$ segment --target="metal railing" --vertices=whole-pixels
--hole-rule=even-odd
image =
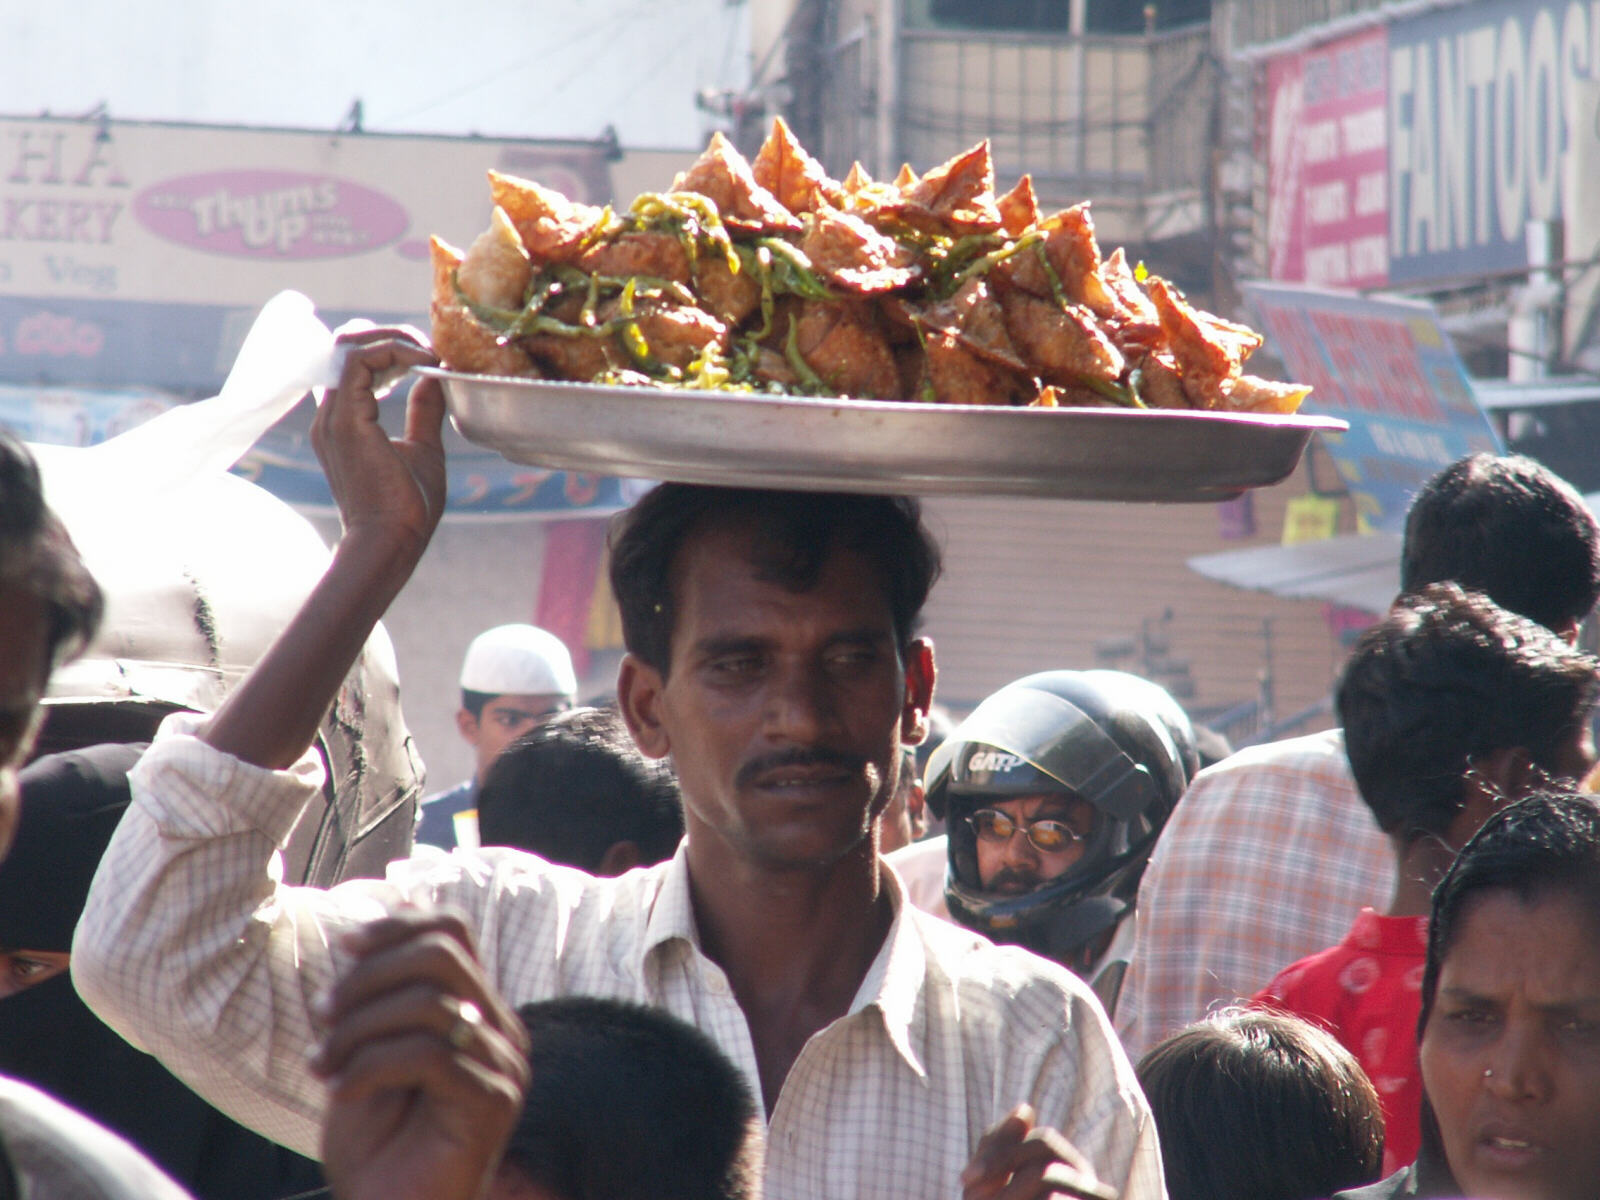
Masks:
[[[989,137],[1003,187],[1025,170],[1035,175],[1036,186],[1053,184],[1083,194],[1140,196],[1151,190],[1203,186],[1208,168],[1207,131],[1213,83],[1207,25],[1149,35],[1126,36],[907,29],[901,31],[898,136],[902,157],[922,167],[940,162]]]
[[[1310,27],[1330,21],[1383,7],[1387,0],[1246,0],[1231,5],[1232,45],[1239,50],[1293,36]]]
[[[1278,719],[1265,712],[1260,699],[1252,699],[1218,710],[1195,710],[1189,715],[1198,724],[1202,724],[1225,737],[1234,751],[1250,746],[1278,740],[1299,733],[1312,722],[1332,713],[1332,696],[1321,699],[1302,709]]]

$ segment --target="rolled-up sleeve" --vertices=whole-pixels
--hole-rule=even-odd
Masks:
[[[316,1155],[325,1090],[307,1067],[319,1035],[311,1003],[330,986],[342,964],[337,935],[405,899],[398,888],[384,881],[357,880],[326,890],[281,887],[281,850],[305,806],[322,786],[322,764],[309,754],[287,772],[256,769],[212,749],[191,735],[195,716],[169,717],[156,741],[130,775],[133,799],[100,864],[72,947],[73,981],[89,1006],[130,1041],[153,1054],[201,1095],[240,1121],[305,1154]]]

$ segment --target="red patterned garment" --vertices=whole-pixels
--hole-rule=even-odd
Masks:
[[[1385,917],[1369,907],[1363,909],[1346,937],[1337,945],[1296,962],[1279,973],[1251,1002],[1306,1018],[1329,1030],[1357,1059],[1379,1093],[1385,1119],[1386,1136],[1383,1173],[1387,1175],[1413,1162],[1418,1151],[1421,1080],[1417,1056],[1416,1032],[1425,959],[1428,917]]]

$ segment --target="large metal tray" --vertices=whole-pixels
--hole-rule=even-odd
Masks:
[[[721,485],[883,493],[1015,495],[1117,501],[1215,501],[1281,481],[1293,471],[1312,432],[1345,430],[1345,423],[1329,418],[1101,408],[1010,408],[763,396],[736,393],[604,386],[482,376],[424,368],[443,382],[452,419],[464,436],[519,463],[600,474]]]

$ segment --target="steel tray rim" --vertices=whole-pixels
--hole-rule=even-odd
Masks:
[[[1344,430],[1346,423],[1326,416],[1103,408],[1017,408],[611,386],[460,373],[438,368],[417,369],[443,383],[452,420],[465,437],[516,462],[549,468],[717,485],[889,493],[1026,496],[1163,502],[1220,500],[1281,481],[1293,472],[1312,433]]]

